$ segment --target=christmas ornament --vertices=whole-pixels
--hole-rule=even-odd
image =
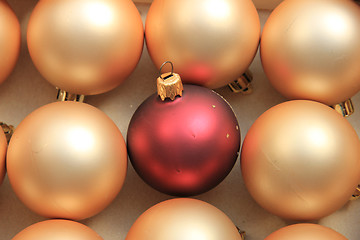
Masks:
[[[344,236],[337,232],[329,228],[320,225],[314,224],[306,224],[297,224],[288,226],[276,231],[268,236],[265,240],[290,240],[288,239],[297,240],[348,240]]]
[[[18,20],[15,14],[9,5],[5,0],[0,0],[0,70],[1,68],[0,75],[0,84],[8,77],[14,68],[18,58],[20,49],[20,40],[21,36],[20,31],[20,25]]]
[[[328,105],[333,105],[348,100],[360,90],[360,45],[358,40],[360,36],[360,8],[355,2],[346,0],[285,0],[271,14],[264,27],[261,39],[261,58],[265,72],[271,83],[281,94],[290,99],[306,99],[318,101]]]
[[[97,233],[88,227],[82,224],[75,222],[67,220],[46,220],[48,221],[39,222],[32,225],[26,228],[15,236],[12,240],[63,240],[63,239],[70,240],[103,240]]]
[[[316,102],[304,100],[296,100],[280,104],[267,111],[258,118],[248,132],[244,141],[241,154],[241,170],[247,188],[255,200],[264,208],[274,214],[287,219],[306,220],[318,219],[328,215],[340,208],[350,199],[360,181],[360,141],[355,131],[346,119],[327,106]]]
[[[10,142],[7,155],[7,166],[9,179],[15,193],[24,204],[36,213],[49,218],[62,218],[78,220],[93,216],[102,210],[116,197],[122,186],[125,178],[127,167],[127,155],[125,143],[120,131],[110,118],[96,108],[83,103],[73,102],[56,102],[44,106],[36,110],[24,119],[16,129]]]
[[[219,184],[229,173],[236,161],[240,144],[240,131],[236,117],[229,104],[218,94],[206,88],[193,85],[182,85],[179,74],[174,73],[164,73],[158,79],[158,94],[153,94],[141,104],[132,117],[128,130],[127,141],[129,154],[132,165],[143,180],[159,191],[172,195],[183,196],[196,195],[207,191]]]
[[[6,171],[5,164],[5,160],[7,148],[7,141],[4,133],[0,127],[0,186],[3,181]]]
[[[140,14],[131,0],[43,0],[38,2],[30,17],[27,34],[28,46],[31,57],[37,69],[50,83],[68,92],[86,95],[99,94],[110,90],[121,84],[133,71],[139,60],[142,52],[144,31]]]
[[[260,34],[260,24],[258,14],[251,0],[154,0],[147,15],[145,32],[147,48],[152,59],[157,68],[166,60],[172,61],[176,67],[184,82],[200,85],[211,88],[217,88],[226,85],[241,76],[249,66],[255,55],[258,47]]]
[[[136,240],[140,239],[155,240],[169,240],[167,239],[178,240],[184,239],[191,240],[223,240],[225,239],[238,240],[242,239],[237,229],[230,219],[221,211],[215,207],[205,202],[199,200],[182,198],[180,199],[173,199],[162,202],[152,207],[142,214],[135,222],[130,229],[125,240]]]

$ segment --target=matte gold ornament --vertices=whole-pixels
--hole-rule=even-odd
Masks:
[[[318,219],[328,215],[340,208],[350,199],[360,181],[360,141],[355,131],[348,121],[334,110],[327,106],[317,102],[305,100],[293,100],[273,107],[260,116],[251,127],[246,136],[242,147],[241,158],[241,168],[244,181],[248,190],[257,203],[270,212],[283,218],[299,220],[309,220]]]
[[[265,240],[290,240],[288,239],[295,240],[349,240],[339,233],[329,228],[320,225],[314,224],[294,224],[296,225],[291,225],[280,229],[269,235]]]
[[[121,84],[130,74],[136,66],[142,53],[144,34],[142,21],[139,13],[132,0],[41,0],[37,4],[30,17],[27,34],[28,46],[31,57],[37,69],[49,82],[63,90],[72,93],[87,95],[99,94],[110,90]]]
[[[281,94],[290,99],[305,99],[318,101],[328,105],[334,105],[345,101],[357,93],[360,89],[360,46],[359,42],[360,36],[360,8],[354,1],[346,0],[284,0],[271,14],[264,27],[261,39],[261,57],[265,72],[271,83]]]
[[[120,131],[110,118],[96,108],[83,103],[73,102],[56,102],[44,106],[36,110],[25,118],[17,128],[10,141],[7,156],[8,177],[15,193],[24,204],[32,210],[40,215],[51,218],[62,218],[78,220],[93,216],[105,208],[117,195],[123,184],[127,169],[127,153],[125,143]]]
[[[39,222],[32,225],[26,228],[17,234],[12,240],[66,240],[103,240],[97,233],[88,227],[80,223],[67,220],[46,220],[48,221]]]
[[[215,207],[205,202],[199,200],[187,198],[180,198],[176,199],[173,199],[162,202],[152,207],[142,214],[135,222],[130,229],[126,237],[126,240],[137,240],[141,239],[152,240],[181,240],[185,239],[190,240],[242,240],[242,238],[236,227],[228,217],[221,211]]]
[[[164,61],[171,61],[176,67],[175,71],[180,75],[184,83],[190,83],[212,88],[218,88],[234,81],[244,73],[252,61],[258,48],[260,33],[260,24],[257,12],[251,0],[154,0],[147,15],[145,31],[147,48],[152,59],[158,70]],[[168,68],[164,72],[171,72]]]
[[[20,31],[20,25],[18,20],[15,14],[9,5],[5,0],[0,0],[0,84],[8,77],[14,68],[18,58],[20,49],[20,40],[21,36]]]

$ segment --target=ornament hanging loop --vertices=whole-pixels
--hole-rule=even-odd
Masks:
[[[183,86],[181,79],[179,75],[173,72],[174,67],[173,66],[172,62],[168,61],[165,61],[161,66],[159,71],[160,75],[157,79],[157,92],[163,102],[166,98],[169,98],[174,101],[176,96],[182,96]],[[170,63],[172,68],[171,72],[165,73],[162,74],[162,68],[168,63]]]
[[[164,80],[165,80],[170,77],[173,76],[174,72],[174,67],[172,62],[170,61],[166,61],[160,66],[159,73],[159,77]],[[162,72],[163,67],[167,64],[169,63],[171,66],[171,71],[169,75],[164,77],[161,75],[163,75]]]

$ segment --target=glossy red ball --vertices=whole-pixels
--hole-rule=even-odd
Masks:
[[[155,93],[141,104],[132,117],[128,130],[127,141],[129,154],[132,165],[141,178],[154,188],[169,195],[184,196],[196,195],[208,191],[220,183],[230,172],[236,161],[240,145],[240,131],[236,117],[229,104],[219,95],[213,91],[203,87],[192,85],[184,85],[183,97],[178,97],[173,101],[167,99],[163,102]]]

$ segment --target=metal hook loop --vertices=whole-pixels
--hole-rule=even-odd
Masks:
[[[168,63],[171,64],[171,72],[170,76],[172,76],[174,72],[173,73],[174,68],[173,63],[170,61],[165,61],[161,66],[159,72],[159,77],[164,80],[166,79],[162,78],[162,70],[164,66]]]

